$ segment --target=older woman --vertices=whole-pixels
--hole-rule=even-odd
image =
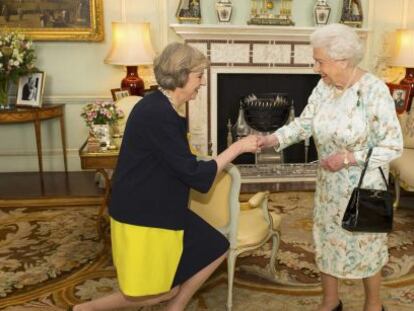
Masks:
[[[216,176],[230,161],[243,152],[255,152],[258,147],[258,138],[254,136],[247,137],[233,144],[215,159],[208,161],[200,161],[191,153],[187,139],[186,119],[180,115],[179,111],[186,103],[196,97],[199,89],[205,82],[203,74],[208,64],[206,57],[199,51],[185,44],[174,43],[167,46],[154,63],[155,76],[160,87],[157,91],[144,97],[133,109],[128,120],[113,181],[112,199],[109,208],[111,220],[111,232],[113,259],[117,272],[120,291],[103,298],[75,306],[73,310],[108,310],[136,306],[152,305],[167,300],[166,310],[183,310],[196,291],[225,258],[229,244],[225,237],[187,208],[190,187],[202,192],[208,192]]]
[[[311,36],[311,44],[313,48],[314,70],[322,77],[313,91],[302,114],[292,122],[260,140],[260,147],[278,146],[279,150],[313,135],[320,159],[315,196],[314,221],[313,231],[317,265],[321,272],[323,299],[319,311],[342,310],[342,303],[339,299],[338,290],[338,278],[363,279],[366,297],[364,311],[382,311],[380,296],[381,269],[388,261],[387,240],[386,234],[369,233],[351,233],[341,228],[341,221],[353,188],[357,185],[369,147],[373,147],[369,170],[364,179],[364,186],[383,190],[385,186],[378,168],[388,169],[388,163],[402,153],[402,135],[396,115],[394,103],[385,84],[373,75],[357,67],[363,56],[363,47],[356,32],[350,27],[339,24],[332,24],[316,30]]]

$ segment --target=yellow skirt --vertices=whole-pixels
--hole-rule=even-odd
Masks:
[[[184,230],[172,230],[132,225],[121,223],[111,218],[111,229],[112,251],[113,261],[116,268],[120,290],[126,295],[135,297],[160,294],[170,290],[174,279],[183,250],[183,244]]]

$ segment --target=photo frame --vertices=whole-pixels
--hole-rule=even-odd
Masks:
[[[361,0],[343,0],[342,11],[340,22],[348,26],[361,28],[363,23],[363,14]]]
[[[103,15],[103,0],[80,0],[40,1],[37,5],[32,1],[3,0],[0,6],[0,27],[18,31],[27,34],[33,41],[102,41],[104,38]]]
[[[199,24],[201,21],[201,6],[200,1],[202,0],[180,0],[177,8],[176,15],[177,20],[181,23],[195,23]]]
[[[114,88],[116,89],[111,89],[111,91],[112,97],[115,102],[125,97],[131,96],[129,88]]]
[[[44,88],[45,72],[35,72],[30,74],[19,77],[17,96],[16,105],[21,106],[42,107],[42,100]]]
[[[397,113],[402,113],[406,111],[409,105],[409,102],[411,89],[410,85],[404,85],[387,83],[388,88],[389,87],[391,95],[394,100],[395,106]]]

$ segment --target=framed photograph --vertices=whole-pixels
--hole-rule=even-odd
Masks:
[[[407,110],[409,103],[411,88],[409,85],[391,84],[389,83],[387,84],[390,90],[391,95],[394,100],[397,113],[402,113]]]
[[[180,23],[200,23],[201,21],[201,11],[200,0],[180,0],[177,9],[176,13],[176,17]]]
[[[42,103],[42,99],[44,87],[44,80],[45,76],[44,72],[36,72],[20,77],[18,85],[17,97],[16,106],[24,106],[41,107]]]
[[[15,0],[3,0],[0,4],[0,27],[22,32],[30,36],[34,41],[102,41],[104,38],[103,23],[103,0],[61,0],[57,1],[33,0],[29,1]]]
[[[116,89],[111,89],[111,93],[112,95],[113,101],[117,101],[125,97],[131,96],[130,91],[128,88],[114,88]]]

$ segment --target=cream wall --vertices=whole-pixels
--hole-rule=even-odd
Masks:
[[[37,66],[47,74],[44,98],[46,102],[66,103],[66,124],[69,167],[71,171],[81,170],[77,151],[87,136],[87,130],[80,116],[81,109],[86,103],[99,99],[110,98],[110,89],[118,87],[121,79],[125,75],[123,68],[104,64],[103,61],[109,49],[111,38],[111,21],[121,21],[121,0],[104,0],[105,41],[99,43],[83,42],[39,42],[35,44],[38,58]],[[383,41],[384,35],[393,30],[405,26],[414,28],[414,0],[362,0],[365,17],[364,27],[371,29],[368,44],[368,57],[364,65],[371,69],[385,59]],[[20,124],[18,125],[0,125],[0,171],[38,171],[33,124]],[[151,31],[155,50],[160,51],[169,41],[180,40],[168,26],[171,22],[176,24],[175,13],[179,0],[126,0],[127,21],[134,22],[147,21],[151,23]],[[64,170],[60,144],[59,125],[55,119],[42,124],[42,133],[45,170]],[[297,26],[306,27],[313,26],[312,8],[316,0],[293,0],[293,18]],[[234,14],[232,24],[245,24],[249,11],[249,0],[233,0]],[[203,23],[210,24],[216,23],[214,8],[214,0],[201,0]],[[334,9],[330,21],[339,20],[342,0],[328,0]],[[142,73],[151,83],[150,68],[143,68]]]

